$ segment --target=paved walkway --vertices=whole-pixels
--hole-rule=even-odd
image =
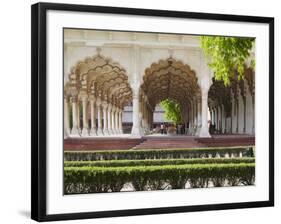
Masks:
[[[107,150],[130,149],[154,149],[177,148],[182,148],[215,147],[238,146],[255,145],[255,137],[250,135],[213,135],[212,138],[199,138],[194,136],[180,135],[170,136],[172,135],[164,135],[158,134],[148,135],[141,138],[134,138],[130,134],[126,135],[97,137],[83,137],[64,139],[64,150]]]

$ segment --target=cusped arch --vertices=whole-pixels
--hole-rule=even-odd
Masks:
[[[128,76],[125,69],[118,63],[109,58],[107,58],[99,54],[92,57],[88,57],[83,61],[77,62],[75,66],[71,69],[71,73],[69,76],[69,82],[66,83],[65,88],[65,92],[67,95],[88,96],[100,97],[104,101],[109,101],[113,104],[117,104],[118,107],[123,108],[125,104],[131,101],[132,95],[132,91],[130,86],[128,82]]]
[[[147,95],[150,105],[155,106],[160,102],[165,99],[172,99],[176,101],[182,105],[186,104],[194,97],[200,94],[200,90],[197,79],[195,71],[191,69],[189,65],[183,63],[183,62],[170,57],[170,58],[164,60],[162,59],[155,63],[151,64],[151,66],[145,70],[145,73],[143,77],[143,83],[141,87],[142,91]]]

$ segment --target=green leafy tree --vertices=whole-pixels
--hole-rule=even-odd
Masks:
[[[254,42],[254,38],[231,37],[211,36],[200,36],[201,47],[204,52],[206,57],[210,59],[209,67],[213,69],[215,75],[215,79],[224,81],[225,86],[230,84],[230,78],[234,76],[235,69],[238,73],[238,79],[244,78],[244,74],[245,64],[246,60],[249,58]],[[250,66],[254,66],[254,61],[252,61]]]
[[[180,123],[182,120],[181,113],[181,109],[179,104],[172,100],[168,99],[161,101],[160,106],[164,109],[165,113],[164,115],[166,120],[171,121],[176,124]]]

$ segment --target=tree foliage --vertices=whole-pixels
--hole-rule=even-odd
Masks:
[[[230,85],[230,78],[234,76],[235,69],[238,73],[238,79],[244,78],[244,74],[245,64],[246,60],[249,58],[254,42],[254,38],[231,37],[211,36],[201,36],[200,39],[201,43],[201,47],[204,52],[206,57],[210,59],[209,65],[213,70],[215,74],[215,80],[223,80],[225,85]],[[252,61],[250,66],[254,66],[254,62]]]
[[[181,109],[179,104],[172,100],[168,99],[161,101],[160,106],[164,109],[165,113],[164,115],[166,120],[171,121],[176,124],[180,123],[182,120],[181,113]]]

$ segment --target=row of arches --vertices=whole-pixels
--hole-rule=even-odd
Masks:
[[[79,62],[73,67],[69,76],[69,80],[65,85],[64,91],[65,105],[65,131],[66,135],[71,135],[76,136],[81,135],[85,136],[94,135],[92,136],[100,135],[117,134],[122,133],[122,108],[132,100],[132,90],[128,82],[128,77],[124,68],[123,68],[117,63],[98,54],[97,56],[87,58],[83,61]],[[80,106],[82,104],[82,120],[80,123]],[[68,106],[72,103],[72,107]]]
[[[123,133],[122,120],[123,111],[125,106],[132,102],[133,106],[133,123],[132,134],[138,134],[142,135],[149,132],[153,124],[153,113],[156,106],[160,102],[165,99],[170,99],[179,103],[181,109],[183,122],[189,129],[189,134],[194,135],[200,135],[203,129],[204,136],[208,137],[209,133],[208,118],[211,125],[217,124],[216,131],[220,133],[236,133],[234,130],[234,121],[239,122],[239,113],[235,113],[240,104],[239,97],[245,95],[245,98],[252,94],[252,109],[250,114],[254,114],[254,73],[246,68],[245,80],[241,81],[234,77],[231,81],[231,86],[225,87],[222,82],[213,80],[213,84],[209,89],[202,91],[198,82],[197,76],[194,70],[182,62],[170,57],[153,64],[143,72],[141,85],[131,88],[128,78],[127,71],[118,63],[110,59],[103,56],[98,54],[77,63],[72,69],[64,88],[64,113],[65,137],[78,136],[103,136],[121,134]],[[231,127],[229,127],[229,117],[231,120]],[[248,102],[242,100],[246,109],[245,102]],[[240,90],[245,88],[246,92]],[[254,119],[251,125],[254,126]]]

